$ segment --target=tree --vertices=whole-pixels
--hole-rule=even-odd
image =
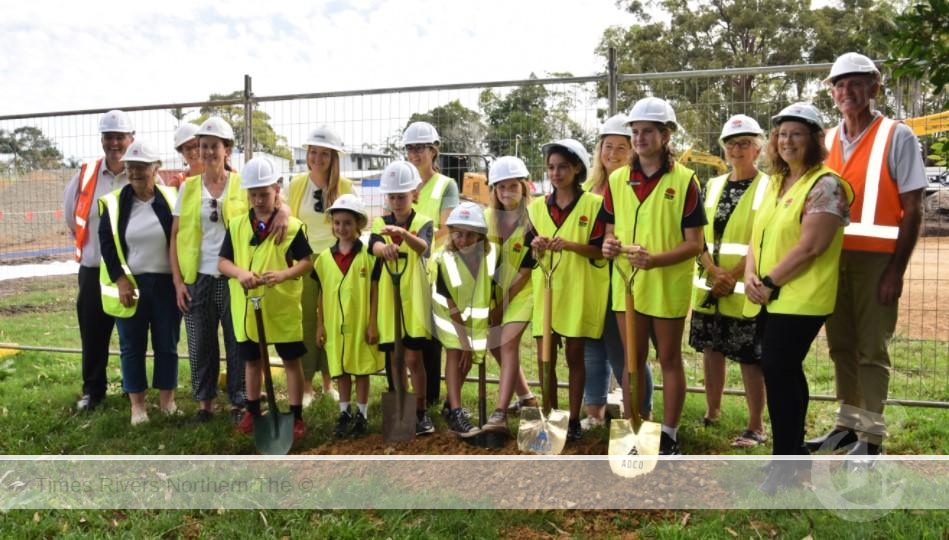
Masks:
[[[169,110],[169,112],[177,121],[179,126],[181,125],[181,121],[188,115],[191,114],[191,111],[186,111],[181,107],[176,107]]]
[[[40,129],[32,126],[22,126],[10,132],[0,129],[0,154],[11,154],[13,158],[10,164],[11,170],[22,173],[42,169],[57,169],[63,167],[63,156],[51,140],[46,137]]]
[[[459,100],[454,100],[446,104],[436,107],[425,113],[413,113],[407,122],[406,127],[413,122],[424,121],[432,124],[440,135],[440,151],[449,153],[482,154],[482,143],[486,130],[479,113],[463,106]],[[399,144],[401,150],[401,138]]]
[[[253,151],[262,151],[287,160],[292,159],[292,154],[285,137],[277,134],[270,124],[270,116],[263,111],[253,110],[252,115],[252,125]],[[192,122],[199,125],[211,116],[219,116],[229,123],[233,128],[235,133],[235,147],[240,150],[245,151],[245,135],[244,130],[245,122],[243,105],[214,105],[202,107],[200,111],[200,116]],[[238,99],[243,95],[243,91],[236,91],[229,94],[211,94],[210,101]]]

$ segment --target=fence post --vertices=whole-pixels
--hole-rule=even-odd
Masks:
[[[253,98],[251,77],[245,73],[244,78],[244,125],[244,163],[253,158],[253,144],[254,146],[252,126],[253,124],[252,115],[253,110],[252,97]]]
[[[618,80],[617,73],[618,69],[616,61],[616,52],[614,47],[609,47],[608,52],[607,83],[607,87],[609,116],[611,117],[617,113],[617,88]]]

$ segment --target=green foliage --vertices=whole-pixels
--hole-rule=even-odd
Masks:
[[[253,151],[260,151],[269,153],[275,156],[289,160],[293,157],[285,137],[277,134],[270,124],[270,115],[262,111],[254,110],[252,114],[252,125]],[[235,145],[237,149],[246,150],[246,146],[244,130],[245,122],[243,104],[231,105],[207,106],[200,108],[200,116],[192,122],[199,125],[211,116],[220,116],[233,127],[235,134]],[[229,94],[210,94],[210,101],[238,99],[243,95],[243,91],[236,91]]]
[[[931,161],[934,166],[943,167],[949,166],[949,137],[944,135],[938,138],[935,142],[930,145],[930,150],[931,154],[927,155],[927,159]]]
[[[482,154],[482,143],[486,130],[479,113],[463,106],[459,100],[454,100],[446,104],[436,107],[425,113],[414,113],[409,119],[405,127],[420,120],[434,125],[440,137],[440,151],[449,153]],[[401,133],[398,143],[401,147]]]
[[[949,82],[949,0],[919,0],[894,19],[894,30],[887,36],[892,60],[886,62],[892,67],[894,76],[907,76],[927,80],[937,92],[945,89]]]
[[[22,126],[11,131],[0,130],[0,153],[14,155],[9,167],[14,171],[20,173],[44,169],[58,169],[64,166],[62,153],[57,149],[52,141],[44,135],[41,129],[31,126]]]

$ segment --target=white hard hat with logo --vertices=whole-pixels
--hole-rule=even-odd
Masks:
[[[493,186],[499,182],[510,179],[529,178],[529,172],[525,164],[520,158],[513,156],[502,156],[492,163],[489,170],[489,186]]]
[[[625,114],[619,113],[605,120],[601,126],[599,132],[599,136],[602,137],[610,135],[616,135],[628,137],[632,137],[632,131],[629,125],[630,122],[628,118]]]
[[[214,116],[207,119],[202,123],[195,135],[198,136],[213,136],[222,139],[233,141],[235,137],[232,126],[222,118]]]
[[[453,209],[445,223],[446,226],[451,226],[460,227],[484,234],[487,234],[487,225],[482,208],[478,204],[468,201],[461,203]]]
[[[647,97],[636,102],[632,108],[628,116],[628,123],[640,121],[645,121],[657,123],[667,126],[670,130],[675,131],[679,128],[674,110],[669,103],[662,99],[654,97]]]
[[[130,118],[126,112],[119,110],[112,110],[103,114],[99,119],[98,130],[101,133],[113,132],[118,133],[134,133],[134,129]]]
[[[176,130],[174,134],[174,147],[177,151],[185,143],[196,138],[200,126],[190,123],[185,123]]]
[[[763,131],[757,121],[747,115],[740,114],[730,117],[723,127],[719,140],[721,144],[727,139],[739,135],[748,135],[759,136],[763,135]]]
[[[402,142],[403,146],[415,144],[439,144],[439,136],[434,126],[428,122],[418,121],[411,124],[407,127],[403,133],[403,137]]]
[[[331,214],[337,211],[346,211],[351,212],[360,216],[365,220],[368,220],[368,213],[365,206],[359,197],[354,194],[348,193],[339,196],[333,204],[327,211]]]
[[[845,75],[857,74],[874,75],[878,77],[880,73],[874,62],[864,55],[854,52],[849,52],[838,57],[832,66],[829,76],[824,79],[823,83],[829,85],[833,85],[836,79]]]
[[[812,104],[803,102],[790,105],[786,107],[779,113],[771,118],[773,125],[778,125],[787,120],[795,120],[805,122],[823,130],[823,121],[819,112]]]
[[[160,162],[160,155],[149,145],[145,142],[140,140],[136,140],[129,145],[125,153],[121,159],[124,162],[130,162],[153,163]]]
[[[343,152],[343,143],[339,135],[326,125],[322,125],[310,131],[305,143],[306,146],[315,146],[325,148],[339,152]]]
[[[379,191],[383,194],[394,194],[411,192],[421,184],[421,179],[417,169],[409,162],[400,160],[390,163],[384,170],[381,177]]]
[[[276,169],[274,162],[270,158],[263,156],[252,158],[247,162],[241,172],[241,188],[245,189],[249,189],[265,187],[275,184],[281,180],[281,176]]]
[[[590,160],[588,152],[580,142],[573,139],[562,139],[542,145],[542,151],[545,157],[548,155],[550,149],[557,147],[562,147],[572,154],[578,157],[584,166],[585,170],[582,176],[585,178],[586,174],[590,167]]]

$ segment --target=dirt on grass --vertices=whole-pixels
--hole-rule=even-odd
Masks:
[[[483,448],[463,442],[459,436],[449,432],[437,432],[429,436],[417,437],[409,443],[393,443],[384,441],[381,434],[372,434],[356,439],[341,439],[325,443],[302,453],[306,455],[524,455],[517,447],[516,439],[512,436],[502,448]],[[607,443],[593,437],[585,437],[579,441],[566,445],[562,454],[569,455],[607,455]]]

